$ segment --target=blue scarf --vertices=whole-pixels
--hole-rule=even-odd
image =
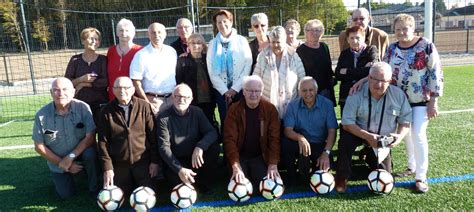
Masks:
[[[220,74],[226,71],[227,77],[227,84],[228,88],[232,86],[233,78],[233,48],[235,40],[237,33],[235,29],[232,29],[231,35],[227,38],[223,37],[220,31],[216,36],[216,44],[214,49],[215,55],[213,59],[213,67],[215,67],[216,73]]]

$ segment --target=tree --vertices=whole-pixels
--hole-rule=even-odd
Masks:
[[[20,23],[18,20],[18,14],[17,16],[18,9],[17,5],[13,2],[7,1],[3,1],[1,2],[0,3],[0,12],[2,16],[3,21],[2,26],[7,34],[9,35],[13,42],[17,44],[20,48],[22,52],[25,51],[25,43],[23,35],[22,31],[21,33]]]
[[[48,43],[51,39],[51,32],[49,32],[49,27],[46,23],[46,20],[42,17],[39,18],[39,19],[33,22],[33,28],[32,37],[38,39],[43,45],[44,50],[48,51]]]

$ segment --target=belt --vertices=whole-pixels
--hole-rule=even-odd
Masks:
[[[167,98],[167,97],[171,96],[171,93],[161,94],[147,92],[146,95],[147,95],[155,97]]]

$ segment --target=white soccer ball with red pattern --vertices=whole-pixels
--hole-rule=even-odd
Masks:
[[[234,179],[231,179],[229,183],[227,188],[229,197],[234,201],[239,202],[244,202],[248,200],[251,196],[253,192],[253,187],[250,181],[246,178],[241,183],[237,183]]]
[[[310,179],[310,186],[313,191],[318,194],[326,194],[330,192],[334,189],[335,185],[334,178],[332,174],[328,172],[326,172],[322,170],[316,170]]]
[[[140,186],[134,190],[130,196],[130,204],[132,208],[136,211],[147,211],[151,210],[154,206],[156,202],[156,198],[155,193],[151,188],[144,186]]]
[[[180,209],[184,209],[189,207],[193,205],[196,201],[197,197],[197,193],[195,189],[192,185],[188,184],[181,183],[181,184],[176,185],[172,190],[170,197],[171,201],[175,207],[179,208]]]
[[[263,197],[268,200],[272,200],[280,198],[283,195],[284,191],[284,187],[282,179],[280,177],[276,177],[274,180],[270,179],[266,176],[261,180],[259,185],[259,189]]]
[[[368,186],[371,191],[377,194],[389,194],[393,191],[394,185],[394,179],[392,175],[392,174],[385,170],[381,169],[376,169],[369,174],[367,179],[368,181]]]
[[[116,186],[112,186],[107,188],[100,191],[97,197],[97,203],[102,210],[105,211],[112,211],[116,210],[120,208],[124,201],[124,194],[122,190],[118,187]]]

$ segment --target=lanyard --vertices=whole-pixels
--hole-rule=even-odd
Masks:
[[[368,102],[369,111],[368,118],[367,127],[367,131],[370,131],[371,115],[372,106],[371,99],[371,95],[370,88],[368,92],[369,97]],[[384,95],[383,100],[382,110],[381,113],[380,120],[378,128],[377,134],[380,135],[380,133],[382,125],[383,119],[385,108],[386,99],[386,95]]]

